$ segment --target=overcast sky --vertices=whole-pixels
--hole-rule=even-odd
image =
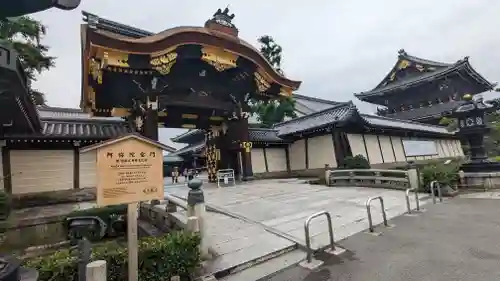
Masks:
[[[353,93],[371,89],[383,78],[395,63],[398,49],[404,48],[409,54],[443,62],[454,62],[468,55],[474,68],[492,82],[500,82],[500,36],[496,31],[500,26],[500,0],[420,0],[416,1],[386,0],[337,0],[283,1],[255,0],[251,1],[189,0],[179,1],[157,0],[83,0],[79,9],[72,11],[51,10],[33,15],[48,26],[48,33],[43,42],[51,47],[50,54],[57,57],[56,67],[42,74],[34,85],[39,90],[46,93],[49,106],[78,107],[80,96],[80,39],[79,26],[82,22],[81,10],[85,10],[105,18],[154,32],[158,32],[175,26],[190,25],[202,25],[219,8],[229,7],[236,16],[234,22],[240,31],[240,37],[257,46],[256,39],[262,35],[271,35],[283,48],[284,70],[289,78],[304,81],[298,93],[309,96],[340,101],[354,100]],[[169,143],[167,139],[183,131],[179,129],[162,129],[161,134],[162,141]],[[374,107],[356,101],[361,111],[374,112]]]

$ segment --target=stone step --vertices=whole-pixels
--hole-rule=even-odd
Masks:
[[[248,268],[219,279],[219,281],[258,281],[264,278],[269,277],[287,268],[297,264],[306,258],[306,253],[303,251],[297,249],[281,255],[276,257],[252,266]]]
[[[137,223],[138,223],[138,235],[139,237],[152,236],[160,236],[163,234],[162,231],[157,228],[148,222],[139,219]]]

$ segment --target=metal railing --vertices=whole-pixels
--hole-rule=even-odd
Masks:
[[[414,192],[416,204],[416,210],[419,211],[420,209],[419,199],[417,189],[416,187],[412,187],[414,188],[410,188],[406,189],[405,196],[406,201],[407,209],[408,214],[411,214],[411,208],[409,196],[409,194],[412,190]]]
[[[229,183],[230,180],[233,186],[234,185],[236,184],[235,179],[235,174],[234,169],[220,169],[219,171],[218,169],[216,175],[217,179],[217,183],[218,187],[221,187],[221,180],[226,185],[230,184]]]
[[[439,201],[441,202],[443,201],[441,187],[440,183],[437,181],[432,181],[430,184],[431,194],[433,202],[433,204],[436,204],[435,187],[437,186]]]
[[[312,215],[307,218],[304,224],[305,235],[307,252],[307,262],[311,264],[313,251],[311,247],[311,241],[309,228],[311,220],[313,219],[320,216],[325,215],[327,219],[328,224],[329,232],[330,247],[332,251],[335,251],[334,238],[333,228],[331,216],[329,212],[325,211],[321,211]]]
[[[386,213],[384,205],[383,199],[381,196],[377,196],[375,197],[371,197],[367,200],[365,205],[366,205],[368,219],[369,225],[369,230],[370,232],[374,232],[373,221],[372,222],[371,209],[371,201],[376,200],[374,199],[379,199],[381,205],[381,209],[383,218],[383,222],[386,227],[388,227],[389,226],[387,220]]]

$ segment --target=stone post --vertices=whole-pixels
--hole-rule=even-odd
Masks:
[[[420,189],[420,179],[419,172],[417,166],[413,161],[409,161],[407,167],[407,171],[409,184],[409,188],[417,188],[417,191],[421,190]]]
[[[330,184],[329,177],[330,179],[330,168],[329,164],[325,164],[325,174],[324,172],[325,178],[325,182],[326,186],[329,186]]]
[[[188,186],[191,190],[188,192],[187,203],[187,218],[193,217],[197,218],[199,234],[201,238],[200,252],[202,257],[208,257],[208,247],[206,239],[206,228],[205,224],[206,212],[205,202],[203,190],[201,189],[202,181],[198,178],[194,178],[188,182]]]
[[[107,276],[106,261],[102,260],[97,260],[86,265],[86,281],[105,281],[107,280]]]

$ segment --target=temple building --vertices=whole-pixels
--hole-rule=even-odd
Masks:
[[[378,115],[399,119],[415,121],[437,125],[442,117],[450,114],[452,110],[462,103],[462,97],[466,94],[476,95],[483,92],[492,90],[496,84],[490,82],[473,69],[467,57],[452,63],[443,63],[420,58],[410,55],[401,49],[398,53],[398,60],[392,69],[376,87],[370,91],[354,94],[359,100],[382,106],[377,111]]]
[[[130,133],[137,133],[158,141],[158,127],[185,128],[189,131],[173,139],[188,146],[163,157],[166,162],[208,167],[209,181],[215,182],[217,169],[233,168],[240,180],[250,180],[256,177],[280,177],[310,175],[323,171],[325,166],[341,167],[347,156],[362,155],[375,167],[387,167],[408,162],[464,156],[458,138],[443,127],[386,117],[361,114],[352,102],[337,102],[291,94],[299,89],[301,82],[284,77],[272,67],[257,49],[239,37],[239,31],[233,23],[234,15],[220,9],[201,27],[175,27],[156,34],[118,23],[84,12],[85,22],[81,27],[82,61],[82,87],[80,109],[36,107],[29,96],[25,75],[15,52],[0,48],[0,74],[3,78],[0,108],[0,142],[2,149],[0,167],[3,172],[3,187],[8,193],[19,195],[62,190],[78,190],[95,186],[95,153],[79,153],[82,147]],[[250,113],[249,99],[260,100],[278,99],[292,96],[296,101],[296,112],[298,117],[276,124],[270,128],[260,128]],[[469,92],[473,93],[492,86],[474,72],[466,61],[446,69],[456,74],[449,78],[451,88],[461,84]],[[424,67],[438,68],[437,63],[428,62]],[[427,69],[438,77],[442,71]]]

